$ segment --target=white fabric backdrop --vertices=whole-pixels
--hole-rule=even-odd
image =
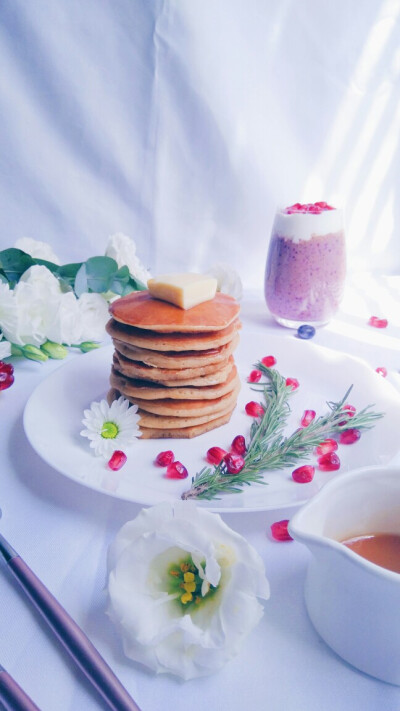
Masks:
[[[216,261],[231,262],[248,286],[260,287],[274,209],[280,203],[326,199],[346,205],[350,267],[390,272],[399,271],[400,182],[396,174],[399,158],[400,99],[400,0],[110,0],[1,0],[0,13],[0,248],[9,246],[22,235],[50,242],[64,262],[84,259],[104,250],[108,235],[121,230],[136,240],[141,258],[153,272],[206,268]]]

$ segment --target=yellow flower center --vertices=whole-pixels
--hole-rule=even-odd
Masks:
[[[205,599],[210,597],[215,593],[218,588],[208,584],[208,589],[202,596],[202,588],[204,582],[203,578],[200,577],[198,569],[194,564],[190,555],[187,559],[177,564],[169,565],[168,574],[170,579],[169,588],[170,595],[178,595],[178,599],[184,609],[192,609],[192,605],[199,606]],[[203,561],[202,565],[203,569],[205,564]]]
[[[106,439],[115,439],[118,434],[119,430],[118,426],[113,422],[108,421],[103,423],[103,426],[101,432],[101,436]]]

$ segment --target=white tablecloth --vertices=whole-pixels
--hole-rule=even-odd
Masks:
[[[250,541],[262,555],[271,587],[271,598],[265,605],[265,614],[257,628],[247,639],[239,656],[214,676],[184,683],[167,676],[155,677],[124,657],[120,641],[105,613],[105,558],[108,545],[122,524],[138,514],[139,506],[111,498],[83,487],[55,472],[32,450],[24,434],[22,419],[25,403],[36,385],[62,363],[54,361],[42,364],[26,361],[17,361],[14,386],[0,394],[0,436],[2,459],[0,479],[1,531],[86,632],[144,711],[171,709],[179,711],[227,708],[236,711],[243,708],[276,711],[354,711],[397,711],[400,707],[400,688],[373,679],[352,668],[335,655],[318,636],[307,617],[303,597],[303,586],[309,552],[297,542],[279,543],[270,540],[269,527],[272,521],[292,516],[293,509],[269,512],[224,514],[226,522]],[[43,711],[88,711],[106,707],[76,669],[28,602],[4,564],[0,567],[0,662],[32,697]],[[342,308],[336,319],[316,334],[315,343],[363,357],[372,367],[387,366],[388,378],[396,388],[400,385],[400,335],[399,282],[397,277],[379,278],[358,276],[348,287]],[[290,342],[294,333],[273,324],[260,293],[246,293],[243,303],[244,336],[246,327],[257,328],[266,347],[270,333],[279,333]],[[370,315],[384,316],[389,319],[388,329],[377,331],[366,324]]]

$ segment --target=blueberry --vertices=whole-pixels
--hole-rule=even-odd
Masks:
[[[312,338],[315,334],[315,329],[313,326],[306,324],[302,324],[297,330],[297,336],[302,339],[308,339]]]

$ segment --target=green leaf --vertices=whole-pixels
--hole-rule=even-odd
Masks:
[[[10,248],[0,252],[0,266],[2,273],[6,278],[9,283],[11,288],[13,288],[19,280],[23,273],[30,267],[36,263],[31,256],[19,249],[15,248]]]
[[[77,274],[82,265],[82,262],[79,263],[71,263],[57,267],[57,270],[55,271],[55,275],[59,279],[62,290],[73,290]]]
[[[76,275],[74,287],[75,293],[79,296],[86,291],[98,293],[106,292],[110,290],[110,285],[113,280],[115,275],[118,271],[118,265],[113,258],[99,256],[90,258],[81,266]]]

